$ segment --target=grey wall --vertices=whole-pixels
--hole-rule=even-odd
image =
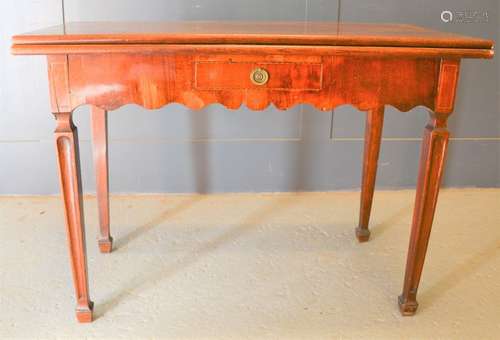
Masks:
[[[229,111],[216,104],[200,111],[191,111],[175,103],[157,111],[147,111],[135,106],[127,106],[109,114],[111,190],[115,192],[197,192],[327,190],[359,188],[364,113],[347,106],[338,107],[334,112],[320,112],[308,106],[299,106],[284,112],[271,107],[264,112],[251,112],[245,109]],[[419,1],[381,0],[374,1],[280,0],[126,0],[65,0],[65,21],[138,20],[327,20],[413,23],[438,29],[498,40],[499,22],[498,0],[423,0]],[[41,57],[13,57],[9,55],[10,35],[62,23],[62,0],[17,0],[0,2],[0,166],[0,194],[49,194],[59,192],[52,136],[54,123],[49,109],[45,59]],[[453,135],[444,182],[445,186],[500,186],[499,55],[493,60],[464,60],[455,113],[450,120],[450,129]],[[386,111],[383,143],[379,165],[378,187],[387,188],[411,187],[415,185],[421,131],[427,118],[426,110],[420,107],[404,114],[390,107]],[[88,107],[82,107],[74,114],[80,137],[84,190],[94,191]],[[445,9],[454,11],[465,10],[489,11],[489,23],[453,24],[440,22],[440,12]]]

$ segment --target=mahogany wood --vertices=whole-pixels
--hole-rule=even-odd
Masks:
[[[391,46],[481,49],[491,49],[494,43],[490,40],[469,37],[406,24],[379,24],[336,22],[271,22],[259,21],[255,22],[233,21],[190,21],[185,22],[72,22],[12,37],[14,44],[55,44],[59,45],[68,44],[186,44],[231,44],[300,45],[359,46],[368,46],[387,47]]]
[[[447,120],[453,109],[458,78],[459,60],[442,60],[440,70],[436,96],[436,112],[430,112],[430,119],[425,128],[421,150],[421,155],[413,219],[406,268],[403,291],[398,300],[401,313],[405,315],[413,315],[416,311],[418,304],[416,300],[417,291],[420,280],[437,202],[441,178],[444,170],[444,165],[449,137],[449,132],[447,128]]]
[[[282,110],[299,103],[308,103],[322,110],[329,110],[343,104],[349,104],[367,112],[360,215],[356,236],[361,242],[369,238],[368,226],[373,196],[385,105],[391,105],[404,112],[422,104],[430,110],[430,120],[425,129],[403,292],[398,300],[403,316],[415,313],[417,306],[416,297],[433,220],[449,135],[446,124],[453,108],[461,58],[491,58],[493,54],[493,41],[453,35],[409,25],[388,25],[321,23],[228,23],[198,22],[194,23],[153,23],[131,24],[109,23],[76,23],[67,25],[65,33],[59,26],[13,38],[12,52],[16,54],[44,54],[48,56],[51,108],[57,119],[56,144],[68,233],[71,263],[77,298],[77,317],[79,321],[92,321],[92,307],[88,291],[77,133],[71,119],[71,112],[80,105],[92,105],[92,130],[101,234],[99,244],[102,253],[111,251],[112,241],[109,230],[108,168],[107,153],[107,112],[132,102],[152,110],[176,101],[196,110],[214,102],[232,109],[245,105],[254,110],[261,110],[272,104]],[[249,79],[255,69],[266,70],[268,80],[257,84]]]
[[[415,204],[406,269],[403,291],[398,300],[402,315],[413,315],[416,311],[418,304],[416,300],[417,291],[422,271],[427,248],[435,209],[438,195],[440,180],[442,176],[449,135],[446,127],[440,127],[433,121],[426,126],[422,143],[421,157]]]
[[[100,230],[100,238],[98,242],[101,253],[107,253],[111,252],[113,239],[110,235],[109,200],[108,165],[108,153],[107,148],[108,144],[107,135],[107,111],[101,109],[96,107],[92,107],[91,114],[92,136],[94,161],[96,177],[96,190],[98,206]]]
[[[368,228],[374,191],[378,160],[381,141],[384,115],[384,106],[367,111],[367,114],[365,130],[364,153],[361,192],[359,223],[355,231],[357,238],[361,243],[369,240],[370,232]]]
[[[145,54],[159,53],[178,54],[203,54],[207,53],[242,54],[260,55],[283,54],[312,55],[376,56],[385,57],[428,57],[439,58],[443,57],[452,58],[492,58],[494,54],[493,49],[459,48],[409,47],[390,46],[386,47],[366,46],[336,46],[320,45],[316,46],[300,45],[208,45],[197,44],[195,45],[181,44],[166,45],[158,44],[80,44],[57,45],[53,44],[40,44],[36,45],[24,44],[14,44],[11,49],[12,53],[17,55],[86,54],[112,54],[121,53],[134,54],[138,53]]]
[[[82,194],[79,159],[78,138],[77,130],[72,121],[72,112],[54,112],[57,123],[55,134],[55,140],[59,169],[61,190],[64,206],[70,255],[70,259],[77,301],[76,315],[79,322],[91,322],[93,305],[89,295],[87,275],[86,252]]]
[[[249,54],[158,54],[117,54],[67,55],[67,62],[70,91],[59,94],[73,109],[84,104],[91,104],[106,110],[113,110],[123,105],[133,103],[154,110],[172,102],[179,102],[192,109],[199,109],[209,104],[218,103],[234,110],[244,104],[252,110],[261,110],[273,103],[278,109],[286,109],[300,103],[308,103],[321,110],[330,110],[338,105],[351,104],[362,110],[369,110],[382,104],[389,104],[405,112],[419,104],[434,109],[434,95],[439,66],[439,58],[410,58],[339,56],[296,55],[288,53],[257,56]],[[250,72],[257,67],[267,69],[270,76],[266,85],[253,85],[250,80]],[[291,69],[305,69],[311,71],[301,74],[284,72],[275,65]],[[225,74],[225,80],[221,83],[220,74]],[[215,80],[210,87],[208,80]],[[208,62],[214,68],[206,68]],[[204,67],[197,67],[202,62]]]

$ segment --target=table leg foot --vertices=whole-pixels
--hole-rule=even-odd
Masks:
[[[359,242],[366,242],[369,240],[370,236],[370,230],[366,228],[363,228],[358,226],[355,230],[355,233],[357,238]]]
[[[98,240],[98,245],[101,253],[110,253],[112,250],[113,239],[110,235],[110,237],[101,239]]]
[[[78,306],[76,310],[76,315],[78,322],[83,323],[89,323],[93,321],[93,302],[91,301],[90,300],[88,305],[80,306]]]
[[[403,296],[401,294],[398,298],[398,302],[400,311],[402,316],[413,316],[416,312],[418,305],[417,301],[411,301],[405,300]]]

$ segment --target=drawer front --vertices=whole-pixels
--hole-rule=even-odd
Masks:
[[[283,90],[284,91],[318,91],[322,89],[323,73],[323,68],[321,63],[277,62],[244,62],[222,61],[197,61],[195,64],[195,88],[199,90],[251,89]]]
[[[67,59],[52,55],[49,61],[49,73],[52,79],[68,79],[57,83],[62,87],[53,90],[62,95],[52,101],[55,110],[70,110],[82,104],[91,104],[107,110],[113,110],[123,105],[134,103],[150,109],[156,109],[173,102],[183,104],[192,109],[198,109],[217,102],[232,110],[245,105],[252,110],[262,110],[272,104],[279,109],[287,109],[297,104],[310,104],[321,110],[329,110],[339,105],[350,104],[363,111],[385,104],[406,111],[420,104],[433,110],[436,106],[436,93],[441,63],[440,58],[397,58],[338,55],[331,56],[274,54],[245,54],[232,51],[223,54],[218,49],[212,53],[196,54],[107,54],[69,55]],[[442,110],[450,108],[451,99],[447,98],[437,103]],[[257,68],[261,76],[252,80],[251,76]],[[267,71],[267,77],[262,75],[262,70]]]

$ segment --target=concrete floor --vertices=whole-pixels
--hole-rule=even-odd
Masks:
[[[274,339],[300,339],[349,338],[389,339],[414,338],[484,339],[500,337],[500,189],[442,190],[419,296],[420,307],[416,316],[402,318],[395,300],[401,290],[414,195],[413,191],[376,192],[373,210],[371,242],[357,244],[352,230],[357,222],[359,192],[281,194],[174,195],[113,196],[111,203],[112,227],[116,248],[112,254],[100,255],[95,241],[98,229],[95,198],[87,197],[85,201],[90,284],[96,319],[92,324],[77,324],[74,315],[74,294],[69,267],[62,207],[58,197],[0,197],[0,338],[77,338]]]

